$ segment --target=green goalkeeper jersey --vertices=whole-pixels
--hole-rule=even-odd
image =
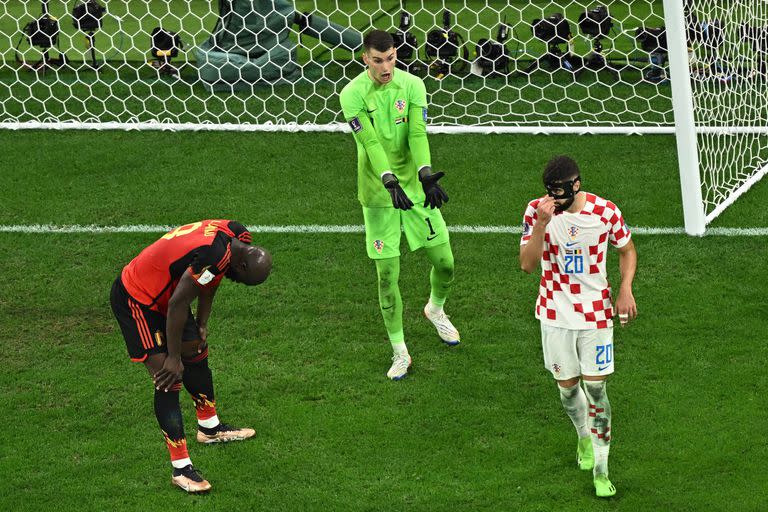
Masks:
[[[389,170],[395,174],[408,197],[416,204],[424,201],[424,193],[418,178],[418,170],[424,166],[431,166],[430,152],[426,134],[427,104],[425,87],[421,79],[400,69],[394,69],[391,81],[383,85],[373,81],[365,70],[345,86],[341,92],[340,99],[343,114],[352,129],[358,151],[358,199],[364,207],[392,207],[392,201],[381,180],[381,175]]]

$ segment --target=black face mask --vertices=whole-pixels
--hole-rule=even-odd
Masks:
[[[578,176],[572,180],[545,183],[545,186],[548,192],[548,195],[554,199],[567,199],[561,204],[556,204],[555,211],[562,212],[568,209],[574,203],[576,191],[574,191],[573,187],[576,182],[580,182],[580,176]],[[552,191],[556,189],[562,189],[562,194],[556,194]]]

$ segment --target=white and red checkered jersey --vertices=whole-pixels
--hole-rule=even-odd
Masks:
[[[630,241],[631,235],[617,206],[612,202],[586,192],[586,203],[579,213],[557,212],[546,227],[541,261],[542,275],[535,310],[536,317],[543,323],[569,329],[583,329],[606,328],[612,326],[612,297],[606,269],[606,254],[608,243],[620,249]],[[524,216],[521,246],[528,242],[537,219],[536,209],[540,199],[535,199],[528,204]]]

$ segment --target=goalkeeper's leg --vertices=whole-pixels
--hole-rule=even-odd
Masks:
[[[430,273],[431,292],[429,301],[425,307],[424,314],[433,324],[437,330],[439,336],[443,342],[449,345],[457,345],[460,341],[459,333],[443,311],[443,307],[449,294],[454,278],[454,260],[450,245],[448,242],[432,247],[425,247],[426,254],[433,266]]]
[[[411,363],[411,359],[404,341],[403,325],[402,321],[403,305],[398,283],[399,279],[400,265],[399,257],[388,258],[375,260],[378,279],[378,287],[380,308],[389,339],[393,349],[393,363],[387,375],[391,380],[399,380],[405,376]]]

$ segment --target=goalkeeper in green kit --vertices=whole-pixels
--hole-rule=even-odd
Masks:
[[[424,309],[425,316],[433,323],[442,341],[451,347],[460,343],[459,333],[442,310],[454,278],[454,261],[449,242],[449,234],[439,209],[449,198],[439,184],[442,172],[432,173],[429,146],[426,133],[427,107],[425,87],[421,79],[395,67],[396,53],[392,36],[385,31],[374,30],[365,35],[363,59],[368,68],[345,86],[339,97],[343,113],[352,130],[358,150],[358,198],[362,206],[365,224],[367,255],[376,262],[380,308],[393,350],[392,365],[387,374],[390,379],[398,380],[406,376],[412,361],[404,340],[402,317],[403,307],[399,286],[401,225],[411,251],[423,248],[433,266],[430,274],[431,296]]]

